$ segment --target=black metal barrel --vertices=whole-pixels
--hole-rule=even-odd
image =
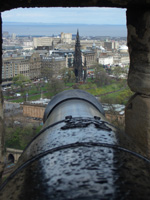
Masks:
[[[46,109],[44,117],[44,125],[41,131],[29,144],[24,151],[17,165],[16,169],[1,186],[0,191],[0,199],[5,200],[80,200],[128,199],[150,199],[150,160],[142,156],[139,149],[135,147],[134,143],[129,140],[123,133],[119,133],[105,118],[103,109],[100,103],[92,95],[80,90],[65,91],[57,95],[51,100]]]

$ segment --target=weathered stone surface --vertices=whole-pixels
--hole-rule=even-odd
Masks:
[[[128,78],[128,84],[130,88],[132,91],[144,94],[150,95],[150,74],[146,73],[139,72],[135,70],[131,70],[129,73]]]
[[[132,91],[140,93],[149,95],[150,93],[150,10],[145,9],[141,9],[135,8],[137,9],[128,9],[127,12],[127,17],[128,37],[128,42],[130,57],[130,67],[128,79],[128,84]]]
[[[0,185],[2,182],[2,176],[4,169],[5,165],[4,167],[4,162],[1,162],[0,165]]]
[[[148,96],[134,95],[129,101],[126,107],[125,112],[126,116],[125,121],[126,128],[125,126],[125,132],[132,137],[134,141],[143,151],[145,153],[150,157],[150,97]]]
[[[0,161],[2,161],[4,153],[4,122],[3,107],[3,96],[1,88],[2,78],[2,27],[1,12],[0,15]]]
[[[1,84],[0,87],[0,183],[1,181],[2,175],[4,167],[4,131],[5,133],[4,128],[4,122],[3,107],[3,97],[1,89]]]
[[[0,85],[2,82],[2,23],[1,12],[0,15]]]
[[[145,6],[150,7],[150,1],[148,0],[141,1],[137,0],[97,0],[76,0],[72,1],[66,0],[57,0],[53,1],[49,0],[18,0],[12,1],[10,0],[0,1],[0,11],[3,11],[15,8],[24,7],[87,7],[91,6],[104,7],[114,7],[123,8],[139,6],[140,8]]]
[[[3,96],[1,88],[2,78],[2,23],[1,12],[0,15],[0,184],[2,180],[2,175],[4,168],[4,131],[5,133],[4,128],[4,122],[3,107]]]
[[[1,89],[1,84],[0,87],[0,162],[3,158],[4,154],[4,122],[3,107],[3,97]]]

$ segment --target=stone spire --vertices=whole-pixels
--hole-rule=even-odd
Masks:
[[[74,70],[76,78],[77,83],[78,81],[82,81],[83,79],[83,73],[82,60],[80,46],[81,48],[80,43],[79,33],[77,29],[76,41],[75,46],[74,60],[73,67],[74,65]]]

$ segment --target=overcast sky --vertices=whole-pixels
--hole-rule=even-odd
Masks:
[[[103,8],[91,7],[89,8],[28,8],[30,9],[25,8],[25,9],[21,8],[3,12],[2,15],[2,20],[5,22],[33,22],[40,23],[38,22],[47,23],[63,23],[90,24],[100,24],[125,25],[126,23],[126,10],[124,9],[112,8]]]

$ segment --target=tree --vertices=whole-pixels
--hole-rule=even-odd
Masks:
[[[99,86],[102,86],[110,84],[110,78],[107,74],[102,65],[96,65],[95,68],[95,82],[99,88]]]
[[[60,73],[61,73],[62,78],[65,84],[67,83],[74,82],[75,82],[75,78],[76,80],[75,75],[72,69],[70,68],[63,68]]]
[[[30,82],[30,79],[27,77],[21,74],[18,75],[13,78],[13,82],[15,85],[20,87],[20,89],[23,89],[24,88],[26,83]]]
[[[53,58],[43,61],[41,70],[41,74],[43,78],[47,80],[47,82],[48,82],[50,83],[52,78],[55,78],[60,75],[60,73],[62,66],[56,62],[54,58]]]
[[[47,87],[48,95],[50,98],[60,92],[64,90],[64,82],[61,80],[54,78],[52,78],[50,82],[47,83]]]
[[[122,76],[126,77],[127,75],[127,70],[126,70],[123,68],[119,66],[116,66],[113,70],[113,74],[116,78],[117,79],[121,78],[121,76]]]
[[[14,85],[15,84],[19,86],[22,86],[23,83],[30,82],[30,81],[29,77],[27,77],[21,74],[18,75],[14,77],[13,78]]]
[[[15,85],[20,87],[21,92],[25,99],[26,101],[26,93],[25,84],[30,82],[30,79],[27,77],[21,74],[19,75],[18,75],[13,78],[13,82]]]
[[[41,73],[42,76],[45,80],[46,78],[46,81],[50,82],[54,75],[54,67],[52,66],[44,66],[43,68],[42,66]]]
[[[24,126],[20,127],[22,126],[8,127],[6,129],[6,147],[12,148],[21,149],[23,150],[26,146],[36,134],[40,131],[41,127],[42,126],[37,127],[31,126],[27,125],[29,126]]]

